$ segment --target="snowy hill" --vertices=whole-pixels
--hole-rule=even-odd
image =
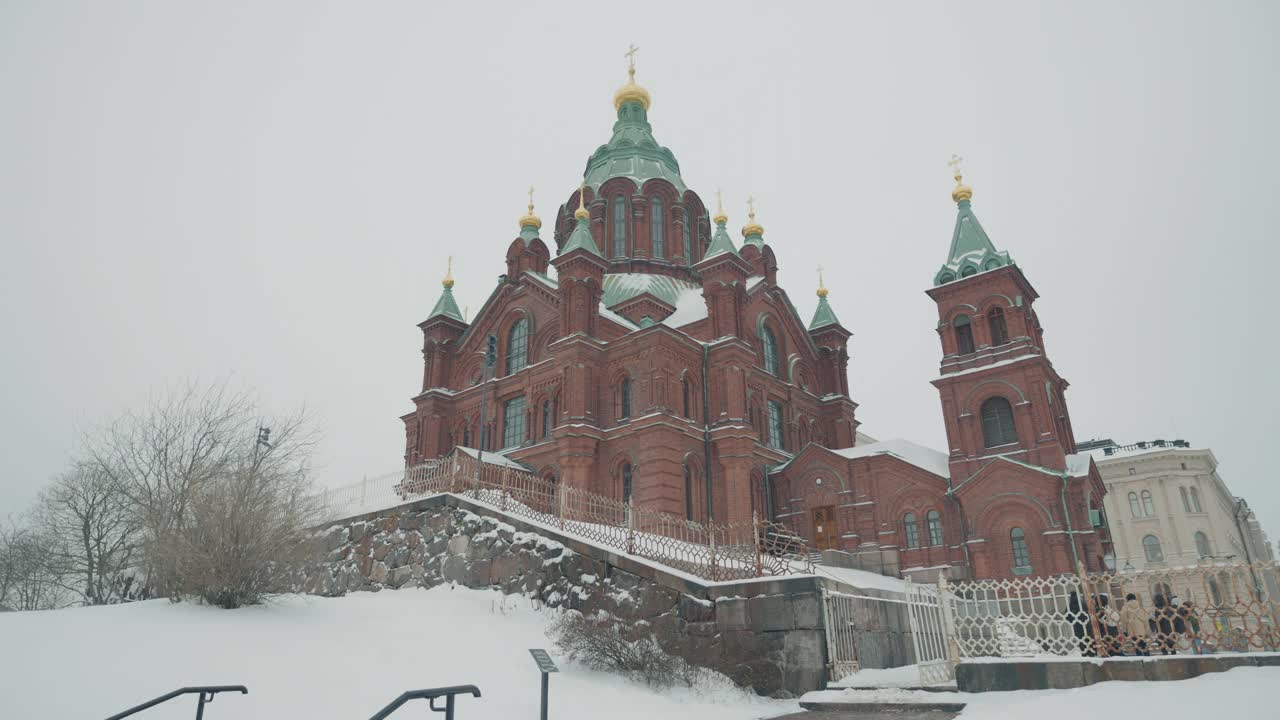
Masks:
[[[0,716],[11,718],[83,719],[104,717],[184,685],[245,684],[248,696],[220,695],[205,711],[206,720],[258,720],[292,718],[347,720],[367,718],[405,690],[459,684],[477,684],[484,697],[458,699],[458,720],[537,718],[540,676],[526,650],[543,646],[557,655],[543,631],[550,616],[530,607],[528,599],[488,591],[442,586],[433,589],[354,594],[340,598],[289,596],[270,605],[230,611],[164,601],[36,613],[6,613],[0,616],[0,685]],[[735,688],[726,678],[694,690],[659,691],[613,676],[577,667],[558,658],[562,672],[551,677],[551,716],[560,719],[695,717],[707,720],[747,720],[798,710],[796,702],[764,700]],[[195,696],[162,705],[138,717],[153,720],[194,717]],[[424,704],[403,707],[394,717],[422,717],[427,710]]]

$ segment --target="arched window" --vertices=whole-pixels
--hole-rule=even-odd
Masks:
[[[664,233],[665,217],[662,198],[654,196],[651,201],[651,238],[652,256],[656,258],[665,258],[665,242]]]
[[[527,319],[521,318],[512,325],[509,331],[507,339],[506,370],[507,374],[517,371],[526,366],[527,362],[528,330],[529,324]]]
[[[692,521],[693,519],[693,500],[694,496],[693,479],[693,473],[691,467],[686,463],[683,468],[684,473],[685,493],[686,519]]]
[[[780,450],[786,450],[786,445],[784,435],[784,425],[782,403],[770,400],[768,403],[769,423],[769,443],[771,447]]]
[[[626,253],[627,229],[627,216],[626,200],[620,195],[614,198],[613,207],[613,257],[624,257]]]
[[[687,208],[682,210],[682,223],[684,250],[684,254],[689,264],[693,264],[693,239],[691,235],[689,210]]]
[[[503,425],[502,448],[518,447],[524,441],[525,433],[525,396],[519,396],[505,402],[503,409]]]
[[[1223,598],[1220,587],[1215,578],[1211,577],[1208,580],[1208,584],[1211,602],[1213,606],[1220,607],[1223,603]]]
[[[548,400],[543,402],[542,411],[541,435],[544,439],[549,437],[552,425],[551,424],[551,402]]]
[[[992,346],[998,346],[1008,343],[1008,332],[1003,309],[999,307],[993,307],[988,313],[988,321]]]
[[[1139,518],[1143,516],[1137,493],[1131,491],[1128,495],[1128,500],[1131,511],[1132,518]]]
[[[551,424],[553,428],[558,426],[559,412],[559,399],[558,394],[553,398],[552,405],[552,415]]]
[[[691,402],[689,382],[687,378],[682,378],[682,395],[683,417],[690,419],[692,418],[691,411]]]
[[[1010,532],[1010,537],[1014,568],[1014,572],[1018,574],[1030,574],[1032,567],[1028,546],[1025,537],[1025,533],[1023,529],[1019,527],[1013,527]]]
[[[1154,516],[1154,506],[1152,494],[1149,490],[1143,490],[1141,493],[1141,497],[1143,509],[1143,517],[1149,517]]]
[[[961,272],[961,277],[968,277],[976,274],[977,270],[974,266],[966,266]]]
[[[1012,408],[1008,400],[1002,397],[996,396],[985,401],[980,408],[980,413],[985,447],[989,448],[1016,443],[1018,442],[1014,421]]]
[[[622,486],[623,503],[630,503],[632,499],[632,466],[629,462],[622,466],[621,472]]]
[[[619,386],[619,419],[628,419],[631,415],[631,392],[630,379],[624,376]]]
[[[966,315],[960,314],[953,321],[953,325],[957,343],[957,352],[962,355],[973,353],[975,349],[972,329],[970,318]]]
[[[468,426],[463,428],[463,438],[462,447],[470,447],[471,441],[471,436],[470,427]]]
[[[1186,487],[1181,487],[1179,488],[1182,504],[1184,508],[1184,512],[1191,513],[1191,508]]]
[[[777,341],[772,331],[768,326],[764,326],[762,332],[761,338],[764,358],[764,369],[771,374],[777,375],[779,363]]]
[[[1142,543],[1146,560],[1153,563],[1163,562],[1164,558],[1160,541],[1155,535],[1147,535],[1142,538]]]
[[[1197,531],[1194,535],[1194,540],[1199,558],[1205,558],[1211,555],[1211,550],[1207,536],[1201,531]]]
[[[935,510],[930,510],[926,515],[929,538],[929,544],[932,546],[941,546],[943,543],[943,535],[940,514]]]
[[[1193,486],[1190,490],[1190,498],[1191,512],[1201,513],[1202,510],[1198,494],[1198,489]]]
[[[914,513],[908,513],[904,516],[903,523],[906,547],[910,549],[919,547],[919,537],[916,517]]]

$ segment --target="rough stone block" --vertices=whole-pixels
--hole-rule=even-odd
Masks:
[[[457,535],[449,539],[447,549],[449,554],[455,556],[460,556],[464,557],[468,555],[468,551],[471,543],[470,538],[465,535]]]
[[[749,618],[752,629],[758,632],[767,632],[789,630],[794,627],[794,618],[789,597],[785,595],[764,595],[750,598],[748,603],[749,607]]]
[[[748,608],[747,598],[718,598],[715,603],[715,613],[718,630],[722,633],[729,631],[745,629],[749,627]]]
[[[734,665],[762,657],[761,649],[758,645],[756,634],[748,630],[737,630],[735,631],[721,631],[720,636],[723,658],[726,664]]]
[[[348,540],[348,528],[343,526],[335,526],[328,529],[322,536],[321,540],[323,551],[327,552],[331,552],[345,545]]]
[[[383,583],[387,580],[389,569],[385,563],[374,561],[369,576],[370,580],[375,583]]]
[[[610,580],[615,588],[634,593],[639,590],[641,583],[641,579],[637,576],[631,573],[615,568],[611,568]]]
[[[425,517],[423,513],[417,512],[406,512],[399,517],[398,522],[399,529],[408,531],[412,530],[416,530],[422,527],[425,521]]]
[[[1081,662],[1049,662],[1045,664],[1044,680],[1047,688],[1054,689],[1070,689],[1085,686],[1083,665],[1088,664]]]
[[[653,618],[668,612],[676,606],[678,599],[678,593],[670,589],[651,582],[643,584],[635,596],[635,613],[637,617],[644,619]]]
[[[401,566],[393,569],[390,574],[387,583],[390,587],[399,588],[403,586],[411,580],[413,575],[411,566]]]
[[[451,534],[451,515],[447,512],[438,512],[434,514],[428,514],[425,521],[424,526],[428,528],[434,533],[438,535],[447,535]]]
[[[1104,679],[1108,681],[1146,681],[1146,671],[1142,660],[1113,659],[1104,661],[1101,667]]]
[[[360,521],[353,523],[350,527],[350,541],[354,543],[363,540],[368,533],[369,525],[365,522]]]
[[[1192,665],[1184,658],[1179,658],[1175,656],[1160,656],[1143,663],[1146,673],[1147,679],[1153,681],[1172,681],[1183,680],[1194,677]]]
[[[446,581],[464,584],[466,583],[468,568],[468,564],[464,557],[457,555],[451,555],[444,561],[441,572],[443,577]]]
[[[677,610],[679,617],[683,620],[690,623],[702,623],[714,620],[715,616],[715,604],[710,601],[690,596],[685,594],[681,594],[678,601]]]
[[[491,560],[484,559],[482,560],[475,560],[470,563],[465,583],[468,587],[477,588],[488,587],[491,583]]]
[[[793,614],[793,626],[797,629],[814,630],[823,628],[821,596],[817,593],[811,592],[791,595],[791,606]]]

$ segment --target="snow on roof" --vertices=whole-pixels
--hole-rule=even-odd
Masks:
[[[1090,462],[1093,457],[1089,452],[1072,454],[1066,456],[1066,472],[1073,477],[1086,477],[1089,473]]]
[[[943,478],[949,477],[949,460],[946,454],[936,450],[922,446],[901,438],[894,439],[832,451],[836,454],[850,459],[881,455],[891,455],[931,473]]]
[[[963,370],[942,373],[941,377],[949,378],[979,372],[990,369],[1005,366],[1023,361],[1028,359],[1042,357],[1036,353],[1030,353],[984,365]]]
[[[599,305],[599,312],[601,316],[612,320],[631,330],[636,330],[640,327],[625,317],[609,309],[605,306],[602,300]]]
[[[704,319],[708,316],[706,303],[702,295],[702,289],[698,286],[690,286],[682,289],[677,296],[674,303],[675,311],[659,323],[672,328],[677,328]]]
[[[1082,454],[1091,455],[1098,463],[1120,459],[1169,451],[1196,452],[1206,452],[1201,448],[1195,448],[1188,446],[1176,446],[1171,443],[1167,443],[1161,447],[1148,442],[1147,447],[1127,446],[1119,447],[1115,446],[1094,448]],[[1112,450],[1111,454],[1105,453],[1108,449]]]
[[[502,452],[484,451],[482,461],[487,464],[491,464],[506,467],[528,471],[530,469],[525,465],[507,457]],[[456,446],[456,450],[474,458],[479,456],[479,452],[474,449],[462,446]]]

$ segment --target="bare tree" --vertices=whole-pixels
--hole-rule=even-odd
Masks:
[[[59,583],[62,571],[48,550],[51,540],[30,527],[11,522],[0,526],[0,604],[15,610],[39,610],[52,609],[66,604],[64,593]]]
[[[67,590],[79,596],[84,604],[97,605],[135,598],[140,590],[137,569],[140,554],[137,546],[140,536],[138,518],[121,488],[101,466],[81,463],[62,475],[41,494],[35,517],[50,542],[49,551],[61,570],[60,584]]]

